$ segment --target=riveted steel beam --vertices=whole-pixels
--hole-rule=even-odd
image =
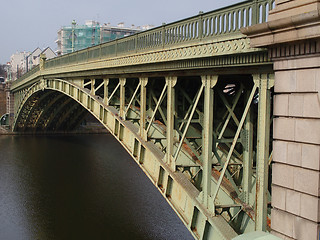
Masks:
[[[91,79],[90,81],[91,87],[91,94],[94,95],[95,95],[95,79]]]
[[[255,85],[259,86],[258,118],[257,135],[257,156],[256,161],[257,169],[256,192],[256,213],[255,226],[256,230],[267,231],[267,215],[268,193],[268,174],[269,148],[270,126],[270,110],[271,102],[270,89],[273,85],[273,75],[265,74],[255,74],[254,79]]]
[[[124,119],[125,119],[125,90],[126,78],[121,78],[119,79],[120,87],[120,117]]]
[[[196,239],[231,239],[236,235],[231,226],[239,232],[243,232],[254,226],[251,206],[242,202],[238,196],[242,193],[244,180],[237,182],[237,175],[241,174],[243,161],[244,170],[247,159],[253,157],[245,157],[247,143],[244,139],[244,132],[250,129],[247,125],[255,112],[251,109],[255,91],[248,83],[244,88],[240,82],[233,94],[224,94],[225,102],[215,92],[224,90],[220,87],[225,85],[223,75],[217,82],[217,75],[204,75],[191,78],[193,85],[189,85],[189,78],[166,77],[165,86],[157,84],[152,78],[141,77],[139,84],[130,82],[130,78],[126,78],[126,84],[113,89],[112,104],[119,101],[120,108],[106,105],[105,100],[108,91],[104,91],[104,99],[100,98],[91,91],[76,86],[64,80],[52,80],[47,87],[62,92],[77,101],[82,107],[78,108],[73,105],[64,108],[60,113],[65,115],[63,123],[56,127],[69,129],[77,125],[88,112],[82,109],[87,108],[101,123],[105,125],[134,158],[152,180],[169,203],[177,212],[188,228]],[[130,119],[121,117],[121,109],[132,118],[139,118],[139,123],[129,124]],[[168,124],[164,124],[163,117],[159,112],[161,106]],[[140,96],[139,107],[133,103],[137,98],[140,88]],[[251,180],[256,176],[253,171],[251,176],[246,177]],[[162,102],[167,94],[166,108]],[[120,98],[114,93],[120,89]],[[218,129],[219,121],[227,122],[225,126],[221,123]],[[248,137],[252,141],[254,136],[250,133]],[[180,93],[184,87],[186,96]],[[239,119],[238,124],[230,119]],[[121,87],[126,87],[125,91],[121,92]],[[233,137],[231,145],[227,142]],[[250,94],[245,94],[250,87]],[[148,131],[151,138],[146,138]],[[40,91],[35,86],[34,91]],[[68,108],[74,106],[74,111]],[[250,123],[254,125],[254,118]],[[236,149],[239,154],[234,154]]]
[[[177,77],[166,77],[167,93],[167,124],[166,129],[167,133],[166,136],[167,140],[166,157],[166,161],[167,163],[170,167],[172,171],[176,171],[175,162],[173,159],[174,141],[174,122],[175,116],[174,118],[175,112],[175,90],[174,88],[177,82]]]
[[[109,96],[109,79],[104,79],[104,101],[103,99],[104,104],[108,104],[109,100],[108,102]]]
[[[202,87],[204,87],[204,124],[202,134],[202,152],[203,174],[203,182],[202,186],[203,196],[204,205],[214,214],[213,203],[211,196],[211,189],[212,167],[212,160],[213,132],[213,116],[214,96],[214,92],[213,88],[216,84],[218,80],[218,76],[201,76],[202,83]]]
[[[140,78],[140,87],[141,85],[140,94],[140,136],[145,140],[147,140],[147,133],[145,127],[146,129],[146,100],[147,96],[146,87],[148,83],[148,78]]]
[[[251,107],[248,111],[245,121],[244,126],[243,155],[243,180],[242,184],[243,188],[244,200],[248,205],[249,203],[249,196],[251,192],[252,185],[253,167],[253,117],[252,110]],[[249,98],[249,94],[247,93],[245,97],[246,97],[247,100]]]

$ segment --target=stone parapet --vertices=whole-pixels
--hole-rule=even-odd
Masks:
[[[304,41],[307,39],[313,39],[320,36],[320,15],[319,0],[292,0],[290,1],[278,1],[275,8],[270,13],[268,22],[247,27],[240,30],[251,39],[251,47],[260,47],[299,41]]]
[[[276,0],[276,8],[271,11],[270,10],[269,21],[274,21],[289,17],[314,11],[315,10],[319,10],[319,1],[317,0]]]

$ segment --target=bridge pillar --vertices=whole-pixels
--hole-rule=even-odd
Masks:
[[[286,1],[282,0],[276,0],[276,7],[271,12],[267,23],[256,25],[242,29],[242,32],[250,37],[252,47],[268,47],[270,56],[274,62],[275,80],[273,146],[272,187],[272,201],[271,226],[273,234],[285,239],[298,239],[319,240],[320,224],[320,102],[320,19],[319,14],[320,6],[318,0],[307,0],[303,1],[297,0]]]
[[[140,97],[140,136],[146,141],[147,141],[146,122],[146,103],[147,97],[146,86],[148,83],[148,78],[140,78],[140,84],[141,88]]]
[[[202,188],[203,192],[203,200],[204,205],[214,213],[213,205],[213,201],[211,197],[211,187],[212,165],[212,156],[213,134],[213,115],[214,109],[213,111],[214,99],[214,92],[213,88],[216,84],[219,76],[202,76],[202,83],[205,87],[204,92],[204,121],[203,119],[204,124],[202,138],[202,150],[203,172],[203,184]]]
[[[177,77],[166,77],[167,89],[167,128],[166,137],[167,141],[166,156],[166,160],[167,164],[171,167],[172,171],[175,171],[175,162],[173,161],[174,147],[174,125],[175,105],[175,88],[174,88],[177,82]]]

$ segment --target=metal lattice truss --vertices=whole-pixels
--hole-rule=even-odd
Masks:
[[[71,130],[78,126],[88,112],[95,116],[121,143],[136,160],[169,202],[196,239],[231,239],[238,234],[259,229],[266,230],[268,226],[268,205],[270,198],[268,183],[268,169],[272,156],[270,144],[271,92],[273,85],[273,74],[254,74],[252,75],[211,75],[176,77],[172,76],[162,77],[88,79],[67,81],[59,79],[43,79],[17,95],[22,97],[15,103],[19,106],[15,121],[15,130],[29,132]]]
[[[269,170],[272,159],[271,124],[273,75],[272,64],[265,49],[251,48],[249,39],[241,33],[240,28],[249,26],[266,21],[268,13],[274,6],[275,0],[251,0],[182,20],[107,43],[49,60],[41,59],[39,64],[11,85],[15,100],[14,130],[31,133],[69,131],[77,128],[88,114],[93,115],[122,145],[135,160],[172,207],[196,239],[232,239],[239,234],[256,230],[267,231],[269,226],[270,179]]]

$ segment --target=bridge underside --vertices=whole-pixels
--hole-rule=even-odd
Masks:
[[[257,224],[269,228],[267,206],[270,201],[268,171],[269,165],[272,158],[271,147],[269,143],[271,124],[272,74],[234,74],[189,75],[184,73],[176,76],[171,75],[142,77],[111,77],[105,76],[75,79],[59,79],[53,78],[41,79],[28,89],[16,94],[21,96],[14,126],[14,131],[35,133],[69,131],[77,128],[88,114],[92,114],[118,139],[146,173],[171,205],[196,239],[231,239],[239,234],[258,229]]]
[[[69,132],[77,128],[83,120],[89,113],[85,108],[84,108],[76,101],[64,94],[56,91],[50,90],[46,90],[37,92],[31,96],[26,103],[21,111],[19,120],[16,124],[16,132],[35,133],[61,132],[65,131]]]

